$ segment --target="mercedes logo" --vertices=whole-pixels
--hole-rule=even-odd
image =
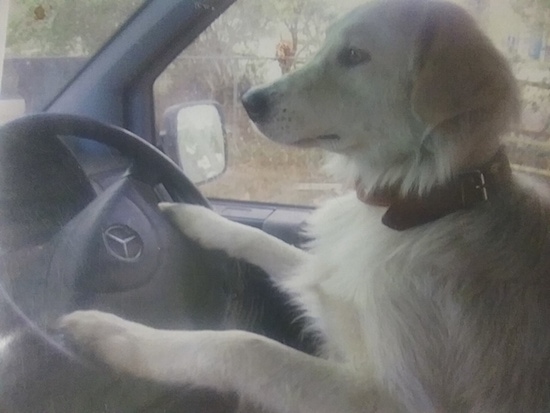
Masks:
[[[143,241],[137,232],[128,226],[120,224],[109,226],[103,233],[103,238],[104,244],[108,252],[117,259],[125,261],[135,261],[141,256],[143,249]]]

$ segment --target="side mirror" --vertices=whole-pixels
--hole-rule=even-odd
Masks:
[[[227,164],[226,137],[221,109],[218,104],[211,102],[192,102],[188,104],[181,104],[170,107],[164,112],[164,133],[161,137],[163,149],[167,155],[179,165],[190,180],[196,184],[208,182],[220,176],[225,172]]]

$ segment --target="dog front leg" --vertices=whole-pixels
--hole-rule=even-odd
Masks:
[[[207,387],[221,391],[232,391],[276,413],[382,413],[393,413],[398,411],[388,398],[371,383],[361,380],[350,371],[338,364],[310,356],[258,335],[241,331],[174,331],[158,330],[125,320],[113,315],[96,311],[78,311],[62,318],[59,324],[62,331],[78,348],[118,370],[150,380],[174,384],[187,384]]]
[[[286,243],[275,237],[269,235],[258,229],[231,221],[208,209],[200,206],[185,204],[161,203],[159,207],[176,225],[183,233],[206,248],[222,250],[232,257],[244,260],[261,268],[275,281],[281,280],[289,276],[295,268],[304,262],[308,254],[300,249]]]

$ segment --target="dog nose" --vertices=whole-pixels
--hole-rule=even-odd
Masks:
[[[269,100],[269,96],[266,89],[260,89],[252,89],[248,91],[243,95],[241,99],[244,107],[250,118],[254,122],[261,122],[266,119],[268,115],[270,107]]]

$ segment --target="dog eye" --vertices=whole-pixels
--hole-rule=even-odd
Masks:
[[[350,47],[341,51],[338,57],[338,61],[344,66],[348,67],[352,67],[360,64],[365,63],[371,60],[370,54],[366,51],[354,47]]]

